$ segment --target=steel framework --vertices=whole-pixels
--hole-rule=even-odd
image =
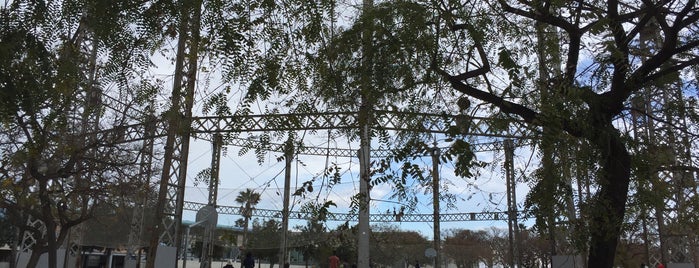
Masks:
[[[186,174],[186,155],[188,144],[184,139],[189,139],[189,134],[212,134],[250,132],[336,129],[348,129],[357,127],[358,113],[346,112],[335,112],[331,113],[303,114],[286,114],[221,117],[193,117],[189,120],[177,120],[176,128],[171,123],[169,133],[164,133],[160,127],[151,132],[156,137],[167,134],[166,152],[164,165],[162,174],[158,209],[162,210],[158,221],[160,228],[155,228],[160,235],[157,243],[179,247],[179,241],[182,241],[180,229],[182,209],[189,206],[184,200],[184,186]],[[377,129],[431,133],[455,133],[472,136],[483,136],[491,138],[483,143],[475,143],[474,147],[477,151],[496,150],[503,146],[501,141],[492,138],[526,138],[524,129],[520,128],[512,134],[500,134],[490,129],[490,124],[501,124],[511,122],[503,119],[496,119],[458,115],[415,113],[405,113],[386,111],[375,111],[372,128]],[[164,126],[163,122],[157,123],[137,124],[107,132],[99,133],[103,135],[117,135],[131,141],[145,140],[152,138],[142,134],[148,125]],[[439,218],[446,221],[469,220],[498,220],[506,218],[497,212],[486,213],[447,214]],[[356,151],[349,149],[302,147],[298,149],[298,154],[328,155],[356,157]],[[370,221],[395,221],[395,215],[370,215]],[[249,145],[250,140],[237,138],[228,141],[228,145]],[[371,153],[371,157],[384,157],[391,153],[387,150],[378,150]],[[402,221],[422,221],[425,217],[418,215],[406,217]],[[347,220],[357,216],[337,214],[343,219]],[[210,192],[217,192],[216,184],[212,184]],[[220,159],[213,159],[214,166],[220,164]],[[184,123],[190,123],[191,127],[180,125]],[[290,213],[291,218],[295,213]],[[211,169],[216,170],[218,166]],[[261,212],[266,210],[255,210]]]
[[[696,227],[696,214],[699,210],[699,195],[697,181],[697,163],[693,153],[697,148],[696,140],[692,134],[697,128],[688,122],[684,82],[678,81],[644,88],[638,95],[633,97],[631,105],[634,109],[631,116],[634,137],[642,151],[637,153],[650,157],[647,163],[649,171],[646,177],[639,178],[638,190],[658,194],[652,198],[662,202],[638,202],[642,207],[639,220],[634,223],[641,226],[642,236],[646,246],[646,263],[652,264],[659,263],[699,263],[699,238]],[[640,34],[641,50],[652,50],[656,44],[662,43],[658,27],[647,27]]]
[[[672,93],[659,94],[651,94],[649,90],[643,95],[636,98],[634,104],[636,108],[646,113],[636,113],[632,114],[636,141],[644,148],[646,154],[652,152],[654,156],[649,168],[656,170],[647,177],[640,179],[639,189],[658,194],[657,198],[663,201],[652,204],[639,204],[644,207],[636,224],[640,224],[643,231],[642,236],[645,242],[646,248],[647,262],[651,264],[658,263],[699,263],[699,258],[697,250],[697,238],[696,230],[691,227],[697,211],[696,201],[699,196],[697,192],[696,174],[697,166],[691,152],[696,145],[691,140],[689,136],[678,129],[691,129],[687,122],[676,117],[671,107],[683,100],[681,85],[675,85]]]
[[[165,152],[155,212],[153,218],[154,223],[153,230],[155,235],[150,238],[147,263],[147,267],[154,268],[158,245],[163,244],[179,248],[182,234],[181,230],[182,212],[189,146],[191,132],[188,130],[192,116],[192,111],[198,66],[198,56],[200,40],[200,28],[202,8],[202,1],[198,1],[179,1],[178,4],[182,5],[180,9],[180,19],[178,27],[178,39],[170,109],[167,114],[167,118]]]
[[[488,221],[505,221],[510,220],[511,213],[506,210],[501,212],[483,212],[461,213],[440,213],[438,221],[445,222]],[[400,216],[391,213],[370,214],[370,222],[434,222],[434,214],[401,214]],[[358,222],[358,214],[342,213],[329,213],[327,217],[328,221],[341,221]],[[252,212],[251,216],[270,218],[282,218],[282,211],[256,208]],[[219,205],[215,208],[219,214],[234,215],[244,215],[241,207]],[[289,211],[289,219],[305,220],[312,219],[312,215],[310,212],[294,211]],[[197,211],[206,206],[206,204],[194,202],[184,201],[184,210]],[[520,219],[525,219],[525,213],[520,211],[515,214]]]
[[[191,135],[202,133],[224,133],[237,132],[313,130],[328,129],[362,129],[363,137],[367,136],[369,128],[381,130],[403,130],[430,133],[447,133],[489,137],[522,137],[525,133],[523,128],[515,128],[515,133],[503,134],[490,128],[494,121],[502,121],[504,119],[482,118],[459,115],[415,113],[403,113],[388,111],[376,111],[367,105],[362,112],[336,112],[309,114],[288,114],[256,115],[240,117],[192,117],[192,109],[196,84],[202,1],[180,1],[182,5],[178,30],[178,41],[170,109],[166,114],[165,121],[159,123],[154,132],[145,130],[151,122],[123,127],[111,132],[102,132],[97,135],[114,135],[124,141],[146,140],[150,138],[145,133],[166,137],[164,158],[153,222],[153,235],[149,244],[150,248],[147,266],[153,268],[158,246],[163,244],[179,248],[182,234],[181,227],[188,154]],[[362,161],[368,163],[368,157],[375,156],[365,147]],[[334,153],[354,156],[354,152],[335,149]],[[212,182],[210,191],[215,196],[217,184]],[[305,148],[298,151],[318,152],[322,150]],[[492,143],[483,147],[495,148],[499,145]],[[505,120],[496,125],[509,124],[511,120]],[[220,159],[213,159],[214,165],[220,164]],[[132,235],[139,234],[141,230],[132,230]],[[331,149],[325,149],[322,153],[330,153]],[[363,138],[362,143],[367,145],[367,139]],[[470,214],[474,217],[482,214]]]

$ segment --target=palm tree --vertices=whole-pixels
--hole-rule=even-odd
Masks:
[[[246,248],[247,242],[247,236],[249,221],[252,215],[252,212],[255,206],[259,203],[261,195],[253,190],[248,188],[244,191],[240,191],[238,195],[235,200],[235,202],[241,205],[241,212],[244,218],[244,222],[243,239],[242,246]]]

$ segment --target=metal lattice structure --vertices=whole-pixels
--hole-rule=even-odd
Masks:
[[[145,214],[144,209],[147,203],[150,182],[152,174],[153,155],[154,145],[154,135],[156,128],[156,121],[154,115],[149,115],[144,122],[145,129],[144,134],[146,136],[150,136],[151,138],[144,139],[140,153],[140,170],[139,174],[142,178],[143,188],[141,192],[137,194],[137,199],[132,216],[127,249],[129,257],[133,258],[136,257],[136,251],[145,245],[142,240],[143,235],[144,219]]]
[[[646,177],[639,178],[639,191],[658,194],[652,198],[660,202],[650,203],[637,203],[642,206],[640,221],[634,223],[641,226],[642,236],[646,246],[647,262],[651,264],[660,263],[699,263],[699,254],[696,217],[698,211],[697,164],[693,152],[699,146],[691,134],[696,128],[688,123],[684,87],[681,80],[659,86],[651,86],[646,88],[633,98],[631,104],[634,109],[631,116],[635,141],[641,149],[638,153],[648,157],[647,163],[649,171]],[[641,34],[642,49],[651,49],[659,40],[658,28],[648,27]]]
[[[356,128],[358,113],[343,112],[345,113],[333,112],[335,113],[299,114],[278,114],[266,116],[255,115],[251,116],[227,117],[196,117],[189,121],[192,125],[190,131],[197,134],[278,131],[289,131],[309,129],[319,130],[330,129],[343,129]],[[491,138],[524,138],[524,129],[519,129],[513,134],[501,134],[488,128],[491,124],[498,123],[505,119],[495,119],[479,117],[467,117],[459,115],[412,113],[405,113],[378,111],[374,116],[374,123],[371,128],[388,130],[420,132],[425,133],[457,133],[470,136],[483,136]],[[452,214],[444,214],[445,221],[489,220],[504,220],[508,218],[497,211],[484,213]],[[340,156],[356,157],[356,151],[350,149],[306,148],[299,148],[299,155],[308,152],[314,154],[336,152]],[[490,150],[502,148],[502,141],[490,139],[477,148],[485,150]],[[369,220],[377,222],[396,221],[395,215],[371,214]],[[183,204],[185,209],[200,209],[181,199],[167,202],[173,204]],[[426,221],[426,216],[417,215],[410,217],[403,217],[400,221]],[[337,214],[336,220],[358,220],[358,215],[349,215]],[[255,210],[259,213],[266,213],[270,216],[282,216],[280,211]],[[167,236],[161,236],[161,243],[164,237],[175,237],[179,228],[170,228]],[[371,153],[371,157],[388,155],[390,151],[376,151]],[[233,143],[238,142],[242,145],[249,145],[250,140],[238,139],[232,139]],[[219,212],[223,214],[230,213],[240,208],[231,208]],[[179,195],[169,194],[167,198],[183,198],[183,194]],[[169,177],[170,185],[175,185],[175,180]],[[213,187],[209,191],[214,193],[218,189]],[[294,213],[290,213],[289,218],[294,218]],[[178,162],[181,167],[187,163]],[[179,175],[172,172],[170,176]],[[214,162],[220,165],[220,160]],[[178,180],[178,185],[184,182]],[[218,167],[212,167],[213,171]],[[180,238],[173,241],[181,241]],[[177,210],[182,209],[180,205]]]
[[[191,132],[199,134],[241,132],[253,132],[283,130],[304,130],[303,125],[287,123],[307,121],[315,130],[330,129],[338,129],[332,127],[337,122],[339,128],[349,128],[356,118],[356,113],[348,113],[312,114],[279,114],[271,115],[277,122],[286,122],[287,127],[265,127],[271,121],[264,118],[266,116],[259,115],[216,117],[191,117]],[[420,114],[424,118],[430,120],[441,120],[440,124],[450,124],[434,129],[434,133],[445,133],[456,127],[463,130],[462,134],[468,136],[505,137],[511,137],[528,138],[523,129],[511,135],[492,133],[485,135],[489,128],[489,124],[508,122],[502,119],[492,119],[481,117],[472,117],[468,120],[459,120],[455,118],[468,118],[460,115]],[[167,123],[163,121],[150,121],[152,122],[126,125],[97,133],[98,138],[106,140],[118,140],[131,142],[142,141],[149,139],[167,137]],[[320,147],[298,147],[298,153],[304,155],[330,155],[342,157],[356,157],[356,149]],[[470,144],[475,152],[504,150],[503,142],[499,140],[486,140]],[[253,141],[246,138],[232,137],[225,140],[226,145],[241,147],[248,146]],[[379,158],[388,156],[389,150],[372,150],[371,158]],[[260,126],[260,128],[234,128],[240,123],[236,122],[249,122]],[[470,130],[461,128],[456,122],[466,122],[478,127]],[[394,112],[385,112],[389,118],[394,118],[404,113]],[[517,140],[517,146],[522,145],[527,140]],[[203,135],[201,139],[212,139],[208,136]],[[271,144],[280,148],[281,144]],[[147,129],[152,125],[152,130]],[[391,129],[396,129],[394,125]]]
[[[184,189],[186,178],[188,153],[191,132],[187,129],[190,124],[196,84],[198,49],[200,42],[200,29],[202,5],[202,1],[183,1],[180,16],[177,54],[170,109],[167,120],[168,125],[162,176],[161,176],[154,220],[156,224],[154,231],[157,235],[153,235],[149,244],[151,249],[157,248],[159,244],[163,244],[179,248],[181,239],[182,206],[184,197]],[[149,250],[148,266],[153,268],[157,250]]]
[[[344,129],[358,129],[358,112],[349,111],[343,112],[255,115],[216,117],[194,117],[191,121],[191,133],[199,133],[261,132],[268,131],[309,130]],[[504,134],[500,131],[496,131],[490,126],[497,125],[506,125],[516,122],[512,119],[508,119],[446,114],[434,114],[377,110],[373,112],[372,128],[385,130],[408,131],[431,133],[452,133],[477,137],[502,137],[525,138],[529,137],[526,128],[515,128],[509,134]],[[352,156],[357,156],[355,151]]]
[[[357,113],[344,112],[346,113],[286,114],[278,114],[267,117],[258,115],[221,117],[191,117],[189,133],[205,134],[276,131],[311,129],[346,129],[356,126]],[[480,117],[466,117],[461,115],[406,113],[378,111],[375,118],[384,129],[433,133],[447,133],[458,129],[462,135],[489,137],[483,142],[471,143],[473,150],[478,152],[502,150],[504,146],[503,142],[492,138],[521,138],[518,145],[527,144],[523,129],[519,129],[517,134],[499,134],[490,130],[489,124],[503,124],[505,119],[495,119]],[[143,149],[152,147],[153,139],[168,136],[166,131],[168,124],[162,121],[154,121],[152,118],[143,123],[128,125],[97,133],[98,138],[117,138],[125,142],[143,141]],[[184,187],[178,187],[185,182],[179,179],[186,166],[181,155],[185,151],[179,150],[166,151],[166,162],[170,153],[170,173],[163,173],[163,179],[167,175],[167,208],[177,208],[180,202],[185,209],[195,209],[200,208],[183,200]],[[485,213],[445,214],[439,218],[445,221],[497,221],[506,219],[505,212],[483,212]],[[181,212],[175,213],[178,209],[173,209],[165,214],[162,224],[168,227],[160,234],[159,242],[169,245],[182,239],[176,239],[177,234],[175,225],[180,225],[172,219],[181,218]],[[330,155],[342,157],[356,157],[356,150],[343,148],[315,147],[298,147],[298,154],[307,155]],[[254,140],[242,138],[232,138],[225,141],[226,146],[249,146]],[[371,221],[381,222],[396,221],[393,215],[372,215]],[[134,241],[136,234],[141,233],[142,219],[136,216],[132,222]],[[392,151],[383,149],[371,151],[371,158],[387,157]],[[417,214],[413,216],[403,217],[402,221],[426,221],[426,216]],[[143,153],[142,167],[146,168],[152,160],[152,154]],[[356,220],[356,216],[337,214],[335,220]],[[272,217],[278,212],[257,209],[260,215]],[[235,208],[220,207],[222,214],[236,214]],[[238,128],[241,121],[256,127]],[[183,146],[182,137],[174,139],[178,144],[175,149]],[[274,127],[267,125],[285,122]],[[420,127],[412,122],[421,122]],[[283,148],[279,143],[275,148]],[[142,213],[142,209],[137,209],[137,213]],[[291,219],[296,212],[295,212],[290,214]],[[163,164],[164,170],[167,164]],[[183,196],[178,200],[178,196]]]
[[[164,132],[155,131],[155,136],[162,135],[166,136],[163,169],[160,181],[154,219],[156,226],[152,229],[155,233],[149,244],[151,249],[155,249],[162,244],[179,248],[182,234],[181,230],[182,212],[184,205],[184,189],[186,178],[190,136],[199,133],[214,133],[295,130],[344,129],[362,129],[365,134],[369,128],[384,130],[404,130],[428,133],[458,133],[466,135],[492,137],[522,137],[525,131],[519,127],[520,132],[509,135],[503,135],[489,128],[491,121],[499,119],[470,117],[463,115],[456,116],[413,113],[409,114],[384,111],[371,111],[371,121],[364,121],[367,125],[361,126],[362,120],[361,113],[349,112],[341,112],[295,115],[256,115],[244,117],[208,117],[192,118],[192,109],[196,82],[200,24],[202,1],[184,2],[182,9],[178,28],[179,36],[170,110],[167,114],[165,125],[161,128]],[[150,138],[137,134],[141,131],[131,131],[126,126],[121,133],[106,133],[131,141]],[[155,250],[149,250],[148,266],[152,268],[156,255]],[[366,156],[362,161],[367,162],[371,151],[364,149]],[[217,187],[215,183],[211,186],[210,192],[217,192]],[[135,128],[147,127],[134,125]],[[348,151],[337,151],[344,154]]]
[[[506,221],[510,219],[510,212],[504,211],[502,212],[482,212],[460,213],[440,213],[439,217],[439,221],[444,222],[490,221]],[[433,222],[434,218],[433,214],[406,214],[381,213],[370,215],[370,222]],[[275,210],[255,208],[250,214],[255,217],[276,218],[282,218],[282,210]],[[328,221],[341,221],[358,222],[358,214],[344,213],[330,213],[326,215]],[[236,215],[243,215],[243,208],[232,206],[217,206],[216,209],[219,214]],[[312,219],[312,215],[310,212],[294,211],[290,211],[289,216],[290,219],[304,220]],[[206,206],[206,204],[194,202],[184,201],[184,210],[197,211]],[[520,219],[524,219],[524,212],[518,212],[516,216]]]
[[[27,220],[27,225],[26,223],[26,227],[34,230],[28,230],[24,232],[22,236],[22,240],[20,246],[20,251],[25,252],[31,250],[33,246],[37,243],[37,238],[33,236],[38,232],[43,236],[47,235],[46,234],[46,227],[43,221],[36,219],[31,216],[29,216]],[[36,230],[37,232],[32,231]]]
[[[159,183],[158,201],[155,214],[156,224],[150,246],[154,248],[161,244],[177,247],[181,246],[181,226],[183,210],[198,210],[207,205],[215,206],[220,214],[242,215],[241,208],[216,205],[218,169],[222,142],[218,134],[253,132],[342,129],[360,129],[359,112],[336,112],[297,114],[283,114],[217,117],[192,117],[192,109],[196,84],[201,6],[201,1],[182,1],[186,6],[181,7],[177,56],[170,110],[167,114],[166,121],[156,122],[151,118],[140,124],[128,125],[109,131],[86,134],[87,139],[102,140],[143,141],[141,157],[142,175],[150,179],[153,157],[153,138],[166,137],[163,170]],[[661,162],[655,163],[655,171],[647,180],[648,184],[637,186],[649,190],[664,193],[662,203],[649,205],[643,212],[641,220],[650,263],[661,262],[695,262],[699,261],[697,230],[690,227],[699,211],[694,205],[699,197],[696,174],[698,164],[692,154],[697,146],[689,135],[678,130],[691,128],[677,110],[670,109],[685,101],[681,84],[675,84],[673,90],[664,90],[662,95],[650,92],[637,96],[633,104],[640,113],[633,115],[634,138],[649,151],[654,150],[662,155]],[[371,129],[394,131],[412,131],[426,133],[446,133],[480,137],[529,139],[525,128],[514,128],[507,135],[493,130],[490,125],[509,125],[513,120],[444,114],[408,113],[389,111],[372,111]],[[215,133],[209,204],[186,202],[184,196],[190,138],[198,134],[205,138]],[[512,157],[513,144],[493,139],[472,144],[474,151],[506,150],[505,166],[508,191],[508,211],[496,212],[439,214],[439,221],[508,221],[511,237],[516,236],[517,221],[521,216],[516,209],[515,184]],[[431,222],[437,220],[433,214],[370,214],[369,222]],[[133,253],[143,232],[143,202],[135,207],[129,238],[129,252]],[[356,149],[303,147],[297,149],[297,154],[357,157]],[[311,214],[292,210],[286,215],[285,211],[255,209],[252,216],[300,219],[309,219]],[[100,93],[96,90],[86,95],[87,110],[98,109]],[[327,219],[333,221],[359,221],[357,214],[331,213]],[[21,249],[28,250],[37,241],[29,231],[22,236]],[[85,113],[84,129],[94,129],[88,125],[99,123],[97,114]],[[226,145],[248,146],[252,141],[244,138],[226,139]],[[387,150],[372,150],[365,153],[371,157],[387,157],[391,152]],[[26,226],[39,230],[46,228],[41,221],[29,218]],[[78,230],[71,242],[78,245],[82,233]],[[155,259],[155,250],[151,250],[149,260]],[[92,54],[98,53],[94,43],[91,48]],[[511,246],[516,249],[516,241]]]
[[[516,184],[514,172],[514,162],[513,158],[514,152],[514,145],[512,140],[509,139],[504,141],[505,149],[505,161],[504,165],[507,191],[507,197],[508,209],[507,213],[509,245],[511,250],[510,263],[511,267],[516,267],[516,265],[520,265],[519,258],[519,241],[518,237],[519,233],[518,214],[516,196]]]
[[[636,140],[647,153],[654,152],[653,162],[648,164],[656,171],[646,178],[639,178],[645,184],[639,185],[640,189],[658,194],[662,202],[654,204],[645,204],[645,209],[642,213],[644,236],[649,263],[683,263],[692,262],[697,263],[697,242],[696,231],[690,227],[697,210],[695,203],[698,197],[697,190],[695,169],[696,165],[692,156],[691,151],[695,146],[686,134],[677,131],[672,125],[689,129],[684,120],[677,120],[671,107],[683,99],[680,85],[675,85],[674,94],[667,93],[668,89],[664,90],[665,94],[655,95],[648,91],[643,95],[636,98],[634,103],[640,111],[645,111],[645,115],[633,114],[634,131]]]

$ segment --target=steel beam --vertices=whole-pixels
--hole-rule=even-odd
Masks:
[[[359,129],[358,120],[359,113],[354,111],[346,112],[305,113],[293,114],[279,114],[215,117],[192,117],[191,133],[226,133],[304,130],[351,129]],[[475,117],[463,115],[437,114],[390,111],[379,110],[372,113],[371,129],[415,132],[420,133],[437,133],[485,137],[508,138],[534,138],[527,134],[525,128],[516,128],[513,133],[508,133],[498,130],[493,126],[505,126],[517,121],[513,119],[507,119],[483,117]]]
[[[510,213],[506,211],[501,212],[481,212],[459,213],[440,213],[439,218],[441,222],[487,221],[508,221]],[[425,222],[432,223],[434,218],[434,214],[402,214],[399,219],[396,214],[390,213],[370,214],[370,216],[370,222]],[[274,218],[281,219],[283,214],[281,210],[275,210],[255,208],[252,212],[252,216],[257,217]],[[343,221],[358,222],[358,214],[342,213],[330,213],[327,217],[327,221]],[[231,206],[218,206],[216,209],[219,214],[234,215],[243,215],[241,207]],[[306,220],[312,219],[313,214],[309,212],[293,211],[289,211],[289,219]],[[207,205],[202,203],[184,201],[184,210],[197,211]],[[526,213],[519,211],[513,212],[518,219],[526,219]]]

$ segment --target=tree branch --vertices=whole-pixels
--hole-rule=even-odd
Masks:
[[[696,65],[699,64],[699,57],[697,57],[690,60],[682,62],[678,64],[662,69],[657,72],[647,76],[646,78],[639,81],[642,84],[644,84],[652,81],[672,73],[677,72],[690,66]]]
[[[531,12],[516,8],[507,4],[505,0],[499,0],[500,3],[505,11],[511,13],[525,17],[534,20],[547,23],[551,25],[556,26],[564,30],[569,33],[577,33],[579,30],[575,25],[559,17],[552,14],[546,10],[536,10],[536,12]]]
[[[490,67],[488,59],[482,44],[477,38],[473,38],[475,48],[478,52],[479,56],[481,59],[483,66],[471,71],[467,71],[458,75],[454,77],[459,80],[464,80],[483,75],[490,71]],[[470,25],[460,24],[465,25],[462,29],[466,29],[471,36],[476,36],[472,33],[475,31]],[[456,24],[454,29],[459,29],[462,27],[456,27]]]
[[[683,9],[677,14],[676,15],[674,23],[673,28],[674,31],[678,31],[684,28],[696,20],[699,15],[696,13],[686,19],[685,18],[689,13],[691,11],[696,8],[696,0],[688,0]]]
[[[617,0],[607,0],[608,9],[607,16],[610,21],[609,24],[617,51],[613,51],[612,56],[613,71],[611,85],[612,91],[622,90],[622,92],[612,92],[612,102],[615,103],[621,104],[629,93],[623,91],[626,78],[629,71],[629,48],[628,43],[630,39],[626,33],[623,26],[623,22],[619,17]]]
[[[538,117],[538,113],[522,105],[504,100],[503,98],[494,94],[483,91],[464,83],[455,76],[450,75],[441,69],[436,71],[441,74],[448,79],[448,80],[455,89],[465,94],[494,105],[499,108],[502,112],[519,115],[525,122],[538,125],[536,121]]]
[[[693,133],[689,131],[686,127],[681,126],[677,124],[673,124],[673,122],[663,119],[648,113],[645,110],[631,107],[627,107],[624,109],[629,110],[641,114],[651,119],[651,120],[665,124],[669,126],[674,130],[692,137],[699,138],[699,134]]]

